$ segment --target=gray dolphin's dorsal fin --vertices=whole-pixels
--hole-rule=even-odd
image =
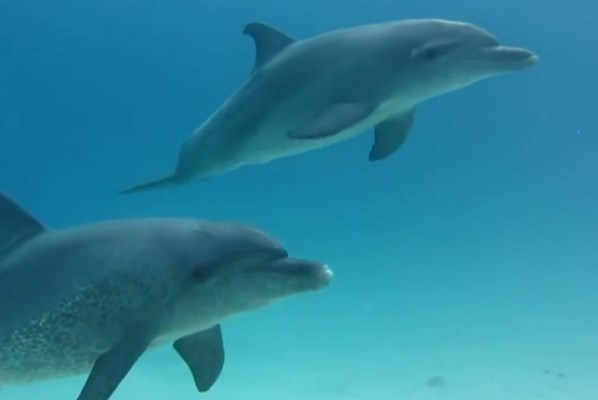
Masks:
[[[369,161],[378,161],[386,158],[393,154],[405,141],[410,131],[414,121],[415,109],[410,109],[402,113],[396,115],[376,125],[375,130],[375,138],[369,156]]]
[[[197,389],[200,393],[207,392],[217,380],[222,370],[224,364],[225,354],[220,324],[210,328],[210,329],[192,334],[178,339],[174,344],[175,349],[188,366],[194,379]]]
[[[296,41],[285,34],[266,24],[259,22],[253,22],[246,25],[243,31],[243,33],[252,37],[255,43],[255,62],[253,70],[259,69],[271,59],[291,44]]]
[[[0,192],[0,259],[25,242],[29,240],[33,237],[45,231],[44,226],[14,201],[5,194]]]

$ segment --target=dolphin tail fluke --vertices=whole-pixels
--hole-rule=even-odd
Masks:
[[[155,180],[138,185],[122,191],[118,192],[118,194],[123,195],[131,194],[146,191],[163,188],[174,185],[181,184],[182,180],[178,176],[173,174],[167,177]]]

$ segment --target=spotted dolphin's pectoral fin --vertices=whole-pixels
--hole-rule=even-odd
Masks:
[[[225,358],[225,354],[220,324],[214,327],[179,339],[174,344],[175,349],[188,366],[192,374],[196,387],[199,392],[207,392],[217,380],[222,370]]]
[[[255,43],[255,62],[253,70],[259,69],[288,46],[296,41],[285,34],[266,24],[259,22],[253,22],[246,25],[243,31],[243,33],[252,37]]]
[[[77,400],[108,400],[113,393],[135,363],[147,348],[153,339],[153,336],[148,329],[142,328],[130,332],[117,344],[97,359],[94,364],[85,384]]]
[[[369,154],[369,161],[378,161],[386,158],[393,154],[405,141],[410,131],[414,121],[415,112],[414,108],[386,120],[375,126],[375,139]]]
[[[6,195],[0,192],[0,259],[27,241],[40,234],[46,230],[44,226],[25,210]]]
[[[352,102],[335,103],[322,112],[313,120],[299,128],[288,132],[287,136],[292,139],[316,139],[329,137],[337,134],[361,121],[367,117],[374,111],[374,107],[366,103]]]

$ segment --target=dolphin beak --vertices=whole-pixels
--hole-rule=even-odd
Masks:
[[[490,62],[502,71],[515,71],[531,67],[538,63],[539,57],[534,53],[528,49],[515,47],[503,46],[496,46],[485,49],[484,55],[485,61]]]
[[[322,263],[314,261],[288,257],[275,260],[262,267],[262,270],[266,269],[272,273],[282,274],[303,280],[312,289],[319,289],[329,285],[333,277],[333,273],[329,267]]]

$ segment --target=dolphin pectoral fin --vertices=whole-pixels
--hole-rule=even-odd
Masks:
[[[46,230],[44,226],[25,210],[6,195],[0,192],[0,259],[7,254],[35,236],[42,233]]]
[[[127,335],[117,344],[97,359],[94,364],[85,384],[76,400],[108,400],[134,364],[147,348],[154,337],[146,330],[136,330]]]
[[[369,161],[378,161],[386,158],[393,154],[405,141],[410,131],[413,124],[415,113],[415,109],[411,109],[386,120],[375,126],[375,138],[369,156]]]
[[[253,22],[246,25],[243,31],[243,33],[252,37],[255,43],[255,62],[253,70],[259,69],[271,59],[295,41],[285,34],[266,24],[259,22]]]
[[[287,136],[292,139],[316,139],[330,137],[348,128],[369,116],[374,108],[364,103],[350,102],[338,103],[333,105],[321,113],[312,121],[296,130],[288,131]]]
[[[179,184],[184,181],[175,175],[172,175],[167,177],[159,179],[144,183],[122,191],[118,192],[118,194],[123,195],[137,193],[144,191],[152,190],[174,185]]]
[[[217,380],[223,368],[225,356],[222,334],[220,324],[210,329],[186,336],[175,341],[174,346],[175,349],[188,366],[193,376],[196,387],[199,392],[207,392]]]

